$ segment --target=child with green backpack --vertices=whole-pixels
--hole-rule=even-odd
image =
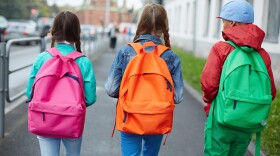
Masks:
[[[207,104],[204,109],[208,117],[205,129],[205,140],[204,155],[235,156],[239,156],[244,155],[251,140],[252,134],[257,133],[256,150],[256,155],[259,155],[260,149],[260,132],[265,128],[272,101],[275,97],[276,91],[271,65],[271,61],[267,52],[261,47],[265,34],[259,27],[253,24],[254,20],[254,12],[252,6],[244,0],[229,0],[223,7],[219,17],[223,22],[223,37],[226,42],[220,41],[213,46],[210,52],[201,77],[201,81],[203,93],[203,100]]]

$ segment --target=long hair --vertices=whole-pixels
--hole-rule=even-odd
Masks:
[[[152,3],[150,4],[146,4],[143,11],[139,21],[138,24],[135,36],[133,40],[135,41],[140,35],[147,34],[156,34],[157,36],[161,36],[162,32],[164,36],[165,46],[170,47],[171,47],[169,39],[169,34],[168,19],[167,14],[165,10],[162,5]]]
[[[55,41],[63,41],[74,42],[77,50],[79,52],[81,52],[80,33],[81,32],[79,19],[78,18],[75,14],[69,11],[62,11],[58,13],[54,20],[53,25],[50,32],[51,32],[52,38],[51,47],[55,47],[54,46]]]

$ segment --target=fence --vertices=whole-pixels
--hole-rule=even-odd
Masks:
[[[50,38],[48,37],[43,38],[37,37],[33,37],[31,38],[25,38],[9,40],[7,43],[3,43],[5,42],[0,43],[0,133],[1,137],[4,137],[5,127],[5,106],[6,104],[15,102],[17,100],[21,99],[21,97],[24,97],[25,93],[25,89],[19,91],[13,96],[10,95],[10,87],[9,83],[10,79],[10,75],[31,67],[32,65],[33,64],[28,64],[17,68],[12,70],[10,68],[10,60],[11,46],[16,43],[26,42],[29,41],[29,42],[33,41],[38,42],[40,46],[40,51],[39,49],[38,54],[43,51],[45,51],[48,46],[49,48],[50,42]],[[105,35],[98,34],[96,38],[92,39],[87,39],[85,38],[81,39],[81,48],[84,54],[89,57],[97,56],[99,52],[103,52],[104,51],[100,49],[104,49],[107,46],[109,46],[109,41],[108,37],[104,36]],[[24,103],[25,99],[20,101],[20,103]]]

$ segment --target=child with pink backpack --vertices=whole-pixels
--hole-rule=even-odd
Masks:
[[[80,25],[78,17],[74,13],[67,11],[62,11],[56,16],[52,27],[50,31],[52,38],[51,48],[46,51],[39,54],[32,67],[26,90],[26,94],[29,100],[28,113],[28,129],[31,133],[36,134],[40,144],[41,156],[58,156],[60,152],[60,143],[63,142],[65,151],[64,152],[65,155],[79,156],[80,152],[85,119],[86,107],[92,105],[96,100],[96,81],[92,65],[90,60],[82,54],[80,46]]]

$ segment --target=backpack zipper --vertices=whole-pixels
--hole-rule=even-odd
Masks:
[[[249,75],[251,75],[251,65],[249,65]]]
[[[45,114],[46,113],[42,112],[42,120],[45,121]]]
[[[127,113],[124,113],[123,124],[125,122],[127,117]]]
[[[237,101],[235,99],[234,102],[233,109],[236,109]]]
[[[169,81],[165,80],[167,81],[167,88],[166,89],[170,90],[171,93],[172,91],[172,87]]]

